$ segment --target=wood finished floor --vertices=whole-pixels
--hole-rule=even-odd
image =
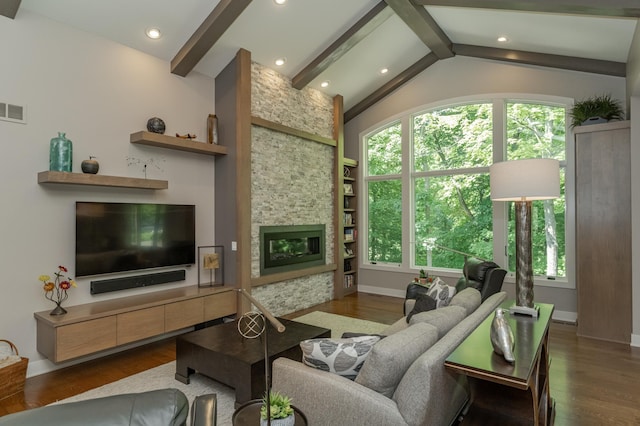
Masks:
[[[550,329],[551,375],[551,394],[556,403],[556,425],[580,426],[589,425],[640,425],[640,348],[577,337],[575,326],[553,322]],[[0,415],[42,406],[83,392],[165,363],[175,359],[175,339],[167,339],[141,347],[27,379],[24,392],[4,399],[0,401]],[[389,324],[402,316],[402,299],[361,293],[285,316],[289,319],[317,310]]]

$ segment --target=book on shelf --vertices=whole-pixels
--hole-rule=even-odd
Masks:
[[[355,284],[353,275],[345,275],[344,278],[344,288],[349,288],[353,286]]]
[[[344,232],[344,240],[347,241],[354,241],[355,239],[355,230],[353,229],[345,229]]]
[[[344,213],[343,223],[345,226],[349,226],[354,225],[355,222],[351,213]]]

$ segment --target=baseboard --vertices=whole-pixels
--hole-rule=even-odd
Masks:
[[[358,292],[360,292],[380,295],[393,297],[404,298],[406,293],[406,290],[401,290],[370,286],[358,285]]]
[[[636,334],[632,334],[631,337],[630,347],[631,346],[636,347],[640,347],[640,335]]]
[[[393,289],[371,286],[358,285],[358,291],[361,292],[380,295],[393,297],[404,298],[406,293],[405,290]],[[552,320],[565,323],[576,324],[577,320],[577,313],[575,312],[554,310]],[[640,345],[640,336],[638,336],[638,345]]]

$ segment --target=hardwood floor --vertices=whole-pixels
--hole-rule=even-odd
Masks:
[[[556,403],[556,425],[580,426],[589,425],[640,425],[640,348],[577,337],[575,325],[552,323],[550,333],[551,371],[551,394]],[[0,415],[45,405],[74,395],[165,363],[175,359],[175,339],[167,339],[141,347],[27,379],[24,393],[19,394],[0,400]],[[317,310],[389,324],[393,323],[402,316],[402,299],[360,293],[285,316],[289,319]]]

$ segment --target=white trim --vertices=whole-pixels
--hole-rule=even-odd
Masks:
[[[380,287],[360,285],[359,283],[358,288],[358,292],[387,296],[391,297],[395,297],[404,299],[406,293],[405,290],[400,290]]]
[[[640,335],[636,334],[631,334],[631,339],[630,346],[636,347],[640,347]]]

